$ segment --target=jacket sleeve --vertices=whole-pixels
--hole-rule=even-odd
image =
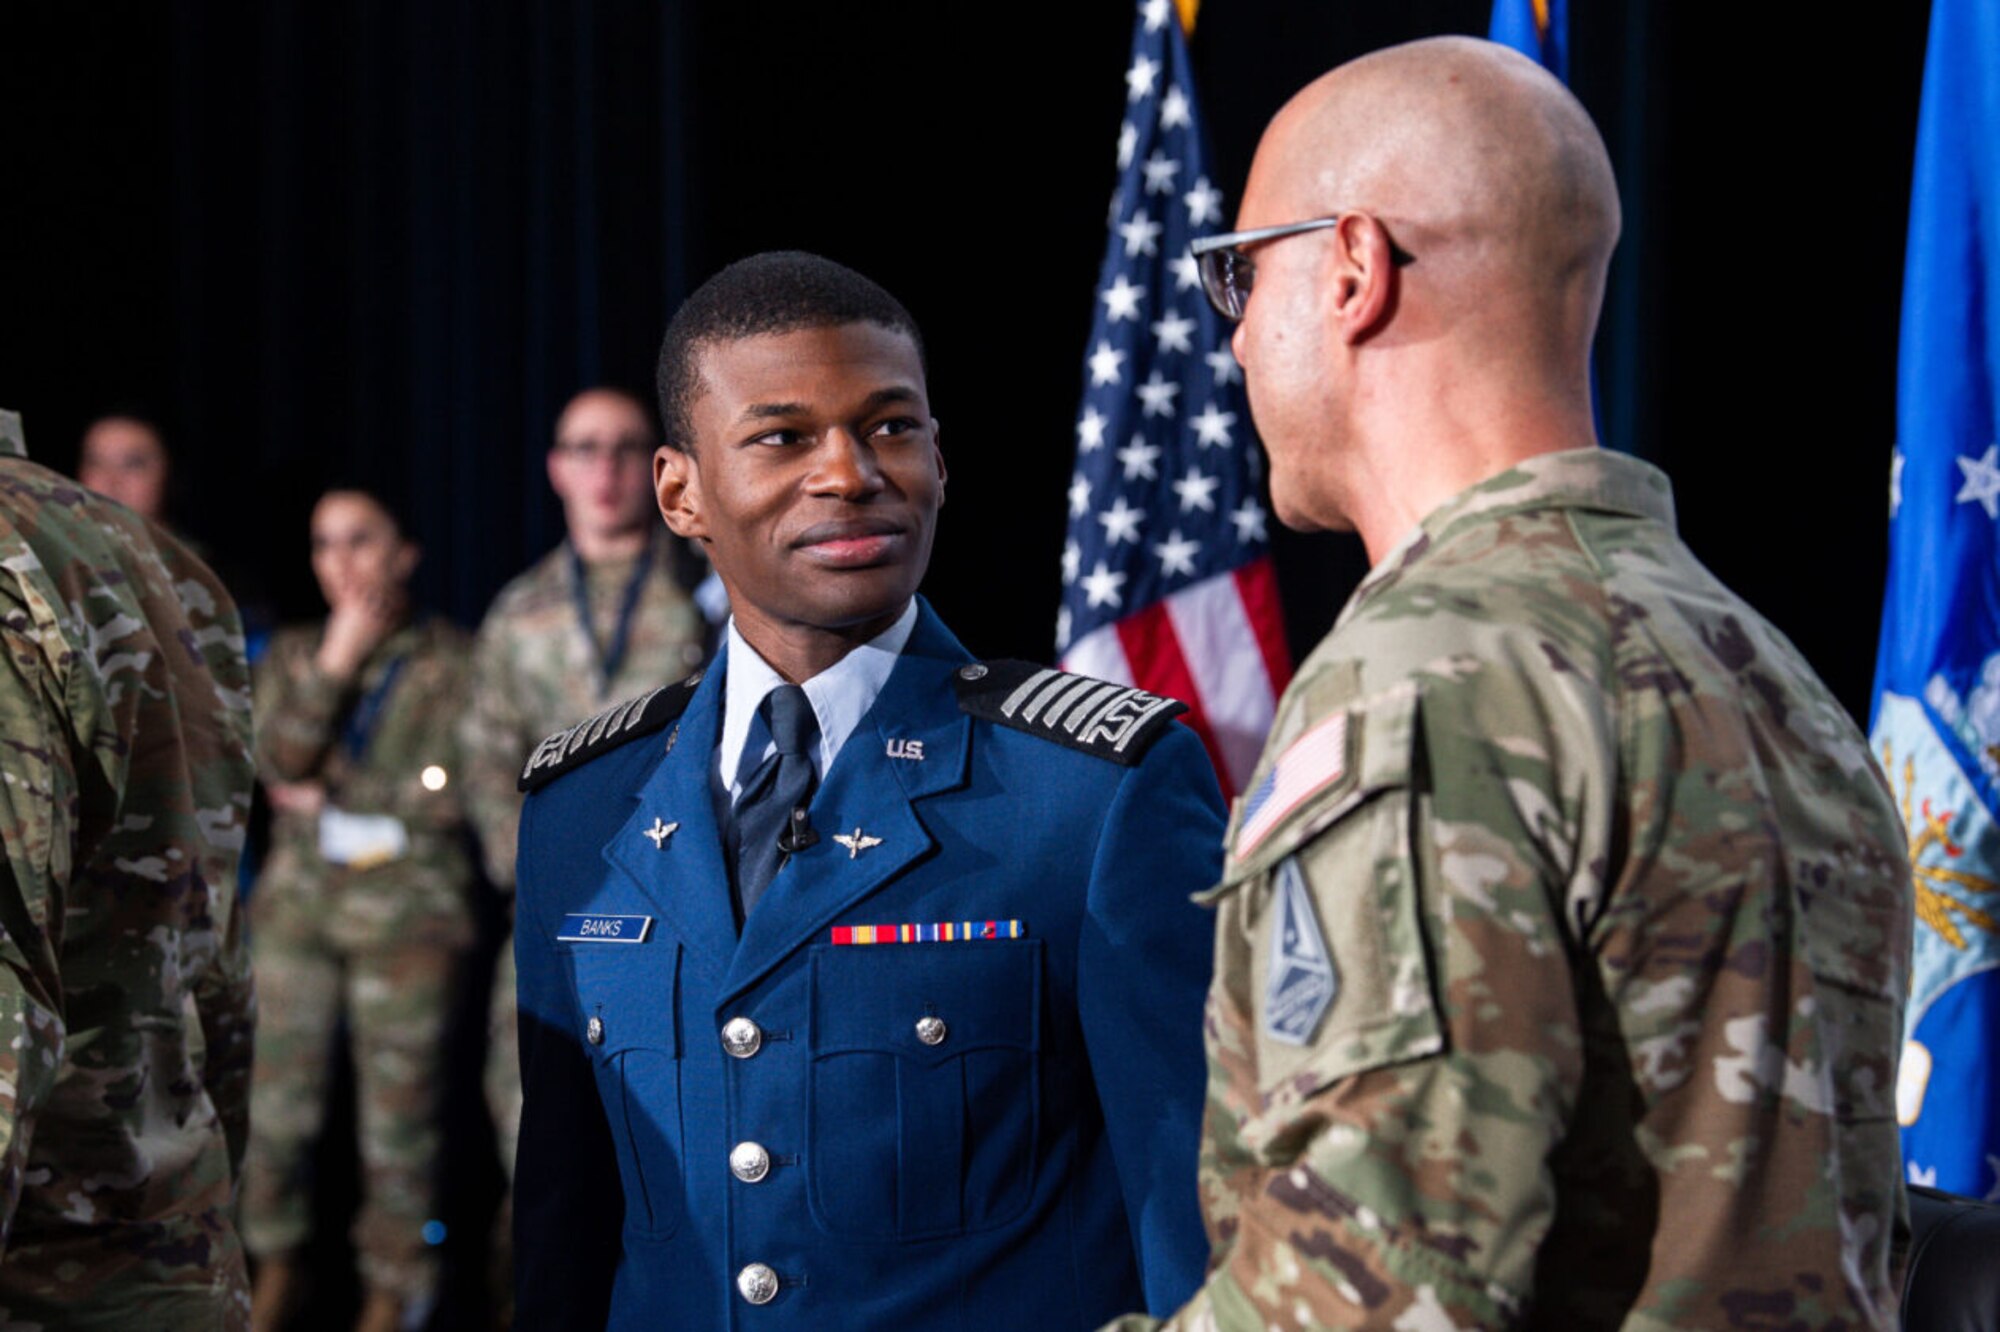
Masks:
[[[1191,730],[1176,724],[1123,779],[1111,805],[1095,852],[1078,965],[1079,1004],[1086,1045],[1124,1196],[1148,1307],[1162,1313],[1187,1300],[1201,1281],[1209,1250],[1197,1202],[1196,1167],[1203,1101],[1202,1009],[1211,971],[1213,919],[1189,897],[1212,886],[1219,875],[1223,819],[1220,795],[1207,753]]]
[[[220,925],[216,957],[192,985],[206,1049],[203,1078],[223,1130],[233,1177],[240,1180],[248,1136],[256,1011],[256,1004],[243,901],[235,895],[233,875],[215,909],[227,911],[227,920]]]
[[[322,674],[313,660],[312,639],[302,641],[291,632],[275,645],[254,676],[256,754],[259,771],[267,781],[298,782],[315,779],[335,739],[335,725],[348,687]]]
[[[74,756],[60,718],[53,714],[43,654],[30,636],[0,623],[5,656],[0,665],[0,799],[0,1252],[2,1256],[22,1187],[36,1119],[53,1090],[62,1061],[65,1034],[57,963],[64,891],[75,836],[70,817],[78,790]]]
[[[613,1142],[589,1059],[580,1038],[582,1025],[556,949],[533,868],[536,857],[535,801],[524,807],[519,912],[515,934],[523,1107],[514,1184],[514,1234],[517,1325],[526,1328],[596,1332],[606,1325],[618,1262],[624,1203]]]
[[[1558,788],[1531,746],[1490,743],[1467,715],[1429,716],[1430,751],[1419,746],[1413,695],[1348,714],[1360,740],[1347,778],[1228,868],[1216,925],[1216,976],[1208,1012],[1209,1100],[1202,1154],[1203,1203],[1217,1240],[1214,1265],[1194,1300],[1163,1325],[1134,1315],[1117,1328],[1259,1332],[1269,1326],[1513,1328],[1530,1315],[1537,1254],[1557,1215],[1552,1153],[1564,1145],[1585,1078],[1584,1038],[1575,999],[1572,947],[1552,907],[1561,878],[1542,828]],[[1325,1003],[1302,1024],[1280,1028],[1273,1004],[1300,1004],[1298,935],[1315,935],[1330,965]],[[1583,1223],[1610,1232],[1618,1218],[1593,1216]],[[1437,731],[1463,738],[1440,754]],[[1280,941],[1293,947],[1293,960],[1280,971]]]

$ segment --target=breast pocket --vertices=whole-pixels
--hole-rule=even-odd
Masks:
[[[1023,1212],[1033,1195],[1039,1123],[1041,940],[995,942],[816,947],[811,962],[811,1066],[807,1137],[809,1198],[816,1224],[842,1239],[908,1240],[955,1235],[1003,1225]]]
[[[679,947],[656,942],[637,945],[587,944],[573,948],[574,968],[580,1011],[584,1016],[583,1047],[591,1058],[607,1120],[616,1143],[626,1208],[626,1228],[649,1239],[665,1239],[678,1227],[683,1203],[682,1047],[679,1037]]]

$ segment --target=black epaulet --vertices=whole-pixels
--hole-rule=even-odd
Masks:
[[[962,712],[1128,766],[1136,766],[1150,747],[1187,705],[1137,688],[1013,660],[968,664],[956,671],[954,682]]]
[[[699,672],[678,683],[667,685],[625,701],[542,740],[531,753],[517,785],[521,792],[533,792],[562,774],[633,739],[658,731],[685,711],[703,675]]]

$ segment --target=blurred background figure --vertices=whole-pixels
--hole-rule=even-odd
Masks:
[[[333,1042],[344,1017],[355,1070],[363,1199],[352,1234],[366,1291],[358,1328],[373,1332],[422,1325],[437,1294],[438,1069],[455,968],[472,939],[454,726],[467,682],[468,642],[462,630],[412,612],[407,588],[421,553],[387,505],[364,490],[326,491],[311,513],[312,568],[330,612],[322,624],[280,630],[257,673],[255,698],[260,772],[274,811],[269,858],[252,901],[253,958],[263,1000],[242,1211],[245,1243],[257,1261],[252,1326],[259,1332],[281,1329],[301,1296],[301,1252],[311,1230],[310,1154],[325,1121]]]
[[[707,571],[705,561],[663,527],[653,489],[651,463],[658,439],[647,409],[626,392],[599,386],[573,397],[558,418],[547,462],[548,481],[561,501],[567,534],[563,543],[500,590],[478,631],[471,702],[460,727],[465,798],[479,835],[489,878],[511,895],[520,800],[516,783],[529,752],[540,739],[617,701],[684,677],[706,659],[712,625],[694,599]],[[511,1178],[521,1099],[515,1020],[515,974],[511,946],[503,946],[497,961],[486,1086],[502,1160]],[[726,603],[716,602],[713,621],[726,619]]]
[[[26,459],[17,415],[0,411],[0,1044],[0,1322],[10,1328],[240,1332],[250,1305],[241,1247],[230,1214],[246,1141],[254,1003],[235,880],[251,798],[249,679],[235,607],[211,571],[162,531]]]
[[[79,448],[77,480],[89,490],[112,499],[157,522],[166,522],[171,460],[161,434],[154,424],[132,415],[114,414],[98,418],[84,431]]]

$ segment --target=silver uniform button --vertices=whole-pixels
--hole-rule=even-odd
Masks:
[[[769,1303],[778,1294],[779,1278],[775,1271],[764,1263],[751,1263],[741,1269],[736,1278],[737,1289],[744,1300],[755,1307]]]
[[[586,1041],[595,1046],[603,1044],[605,1039],[605,1026],[601,1016],[592,1015],[588,1020],[586,1026]]]
[[[729,1157],[730,1168],[735,1177],[744,1182],[753,1184],[762,1181],[769,1173],[771,1162],[769,1152],[760,1144],[753,1141],[745,1141],[736,1145],[732,1150]]]
[[[989,674],[989,668],[982,664],[971,664],[961,668],[959,672],[960,678],[969,682],[980,680]]]
[[[947,1024],[941,1019],[934,1016],[926,1016],[918,1020],[915,1028],[918,1039],[927,1046],[937,1046],[944,1042],[948,1034]]]
[[[747,1018],[737,1017],[729,1020],[722,1028],[721,1039],[725,1052],[736,1059],[747,1059],[755,1055],[761,1048],[763,1033],[756,1023]]]

